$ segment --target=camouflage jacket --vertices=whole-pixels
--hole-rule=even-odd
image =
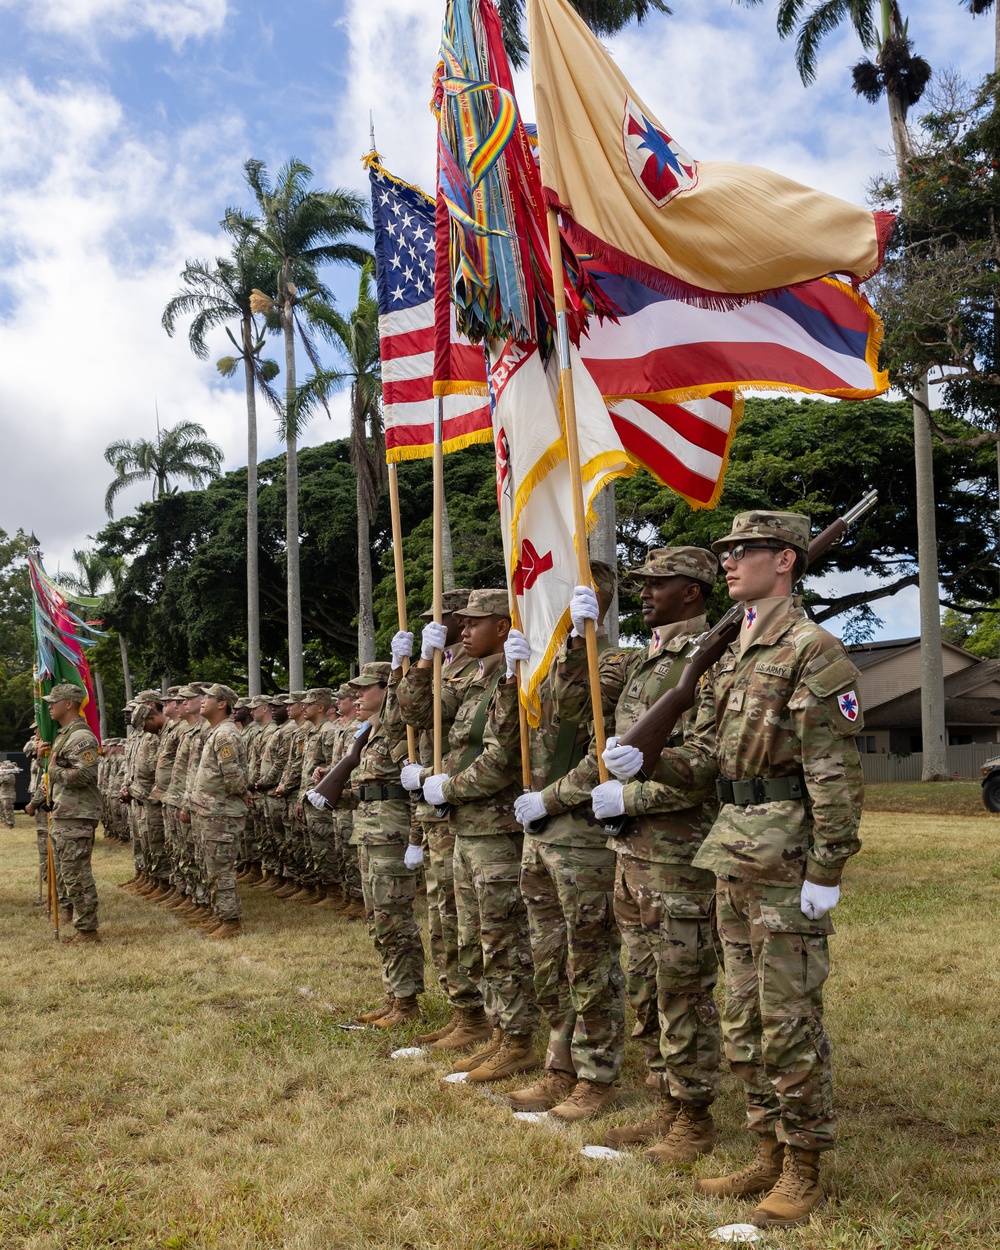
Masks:
[[[839,884],[846,860],[861,848],[858,833],[864,784],[854,736],[864,725],[858,697],[859,673],[839,641],[808,618],[792,599],[784,610],[740,655],[739,642],[732,645],[710,674],[716,710],[717,758],[721,776],[734,780],[803,776],[806,790],[805,800],[786,799],[740,807],[724,804],[694,863],[720,874],[775,885],[798,885],[806,875],[817,884]]]
[[[179,806],[189,813],[196,811],[194,794],[203,747],[211,728],[205,720],[199,719],[194,726],[188,742],[188,749],[189,753],[187,758],[183,792]]]
[[[49,785],[49,801],[52,806],[51,815],[54,820],[70,819],[99,820],[101,813],[101,799],[97,784],[99,749],[97,739],[85,721],[81,718],[60,729],[54,741],[48,763]],[[44,802],[44,792],[38,797]]]
[[[307,740],[305,752],[303,756],[300,787],[298,795],[298,802],[303,804],[307,801],[305,797],[307,792],[314,787],[313,775],[316,769],[321,769],[325,772],[330,767],[340,735],[338,726],[324,718]]]
[[[127,730],[124,751],[123,784],[131,792],[136,770],[136,758],[145,736],[143,732],[129,728]]]
[[[143,731],[142,738],[135,757],[133,781],[130,788],[133,797],[145,803],[154,801],[152,793],[156,783],[156,767],[161,738],[166,726],[155,733]]]
[[[341,718],[331,724],[333,731],[330,762],[324,769],[324,773],[339,762],[350,750],[361,723],[355,714],[345,719]],[[334,810],[340,813],[349,812],[357,805],[348,779],[342,790],[341,797]]]
[[[279,782],[286,800],[297,801],[301,780],[303,759],[307,739],[314,730],[313,724],[304,718],[295,727],[290,741],[289,750]]]
[[[279,728],[273,721],[269,721],[262,725],[258,726],[259,731],[248,744],[248,780],[250,785],[256,785],[259,781],[264,748],[269,740]]]
[[[190,726],[184,719],[177,722],[175,734],[175,746],[171,768],[170,779],[163,791],[162,802],[174,806],[180,806],[186,789],[188,771],[191,767],[192,738],[199,727],[199,721]]]
[[[293,736],[296,729],[295,721],[285,720],[268,739],[263,748],[257,783],[259,790],[272,791],[280,782],[287,762]]]
[[[362,796],[364,785],[400,785],[400,766],[406,754],[405,728],[398,714],[391,714],[388,726],[380,714],[371,718],[371,731],[362,752],[360,763],[352,772],[350,782],[356,805],[353,821],[354,838],[362,845],[403,845],[409,840],[419,842],[419,834],[411,838],[410,805],[408,799],[400,797],[366,801]],[[393,692],[387,690],[382,710],[395,701]]]
[[[167,720],[160,732],[155,767],[155,778],[151,798],[162,803],[164,795],[169,787],[180,738],[179,731],[182,722]]]
[[[232,720],[226,719],[209,730],[202,748],[193,790],[194,810],[204,817],[242,818],[246,816],[247,772],[245,744],[240,729]]]

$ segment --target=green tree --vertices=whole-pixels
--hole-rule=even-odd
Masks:
[[[634,20],[641,24],[653,11],[670,14],[671,10],[664,0],[570,0],[583,19],[596,34],[609,36],[617,33]],[[520,69],[526,62],[528,49],[522,30],[524,0],[498,0],[498,10],[504,29],[504,42],[513,65]]]
[[[296,330],[315,371],[322,368],[315,346],[296,310],[303,306],[308,318],[309,305],[317,301],[331,302],[329,292],[316,277],[321,264],[364,264],[371,254],[348,239],[351,235],[369,232],[363,196],[348,190],[323,191],[310,189],[312,169],[294,158],[281,168],[273,185],[261,160],[251,159],[244,163],[245,179],[254,197],[257,216],[235,209],[228,209],[223,223],[237,236],[254,241],[276,258],[278,265],[274,288],[261,291],[255,308],[272,314],[283,334],[285,353],[285,408],[281,429],[286,445],[286,550],[289,668],[290,688],[300,688],[303,680],[303,626],[301,592],[298,467],[297,463],[298,427],[295,348]]]
[[[250,695],[260,694],[260,620],[258,542],[257,422],[256,397],[259,388],[276,411],[281,411],[281,401],[269,384],[278,374],[278,364],[263,357],[264,331],[258,326],[251,304],[254,290],[277,289],[277,261],[272,253],[253,240],[237,235],[231,256],[219,257],[214,261],[188,261],[180,276],[184,288],[169,301],[161,318],[165,331],[173,336],[179,317],[191,315],[188,336],[189,345],[199,360],[209,358],[208,334],[222,326],[237,353],[217,360],[217,368],[226,377],[234,375],[242,361],[246,396],[248,465],[246,522],[247,530],[247,664]],[[230,328],[230,322],[238,322],[238,340]]]
[[[358,656],[361,665],[375,660],[375,628],[372,603],[372,553],[369,538],[381,495],[386,485],[385,439],[381,403],[381,367],[378,326],[378,306],[373,284],[373,263],[367,262],[361,269],[357,305],[346,318],[331,306],[316,306],[314,321],[336,348],[344,363],[343,369],[318,371],[301,389],[298,402],[300,412],[307,411],[315,399],[349,385],[351,418],[350,457],[356,480],[357,534],[357,560],[359,572]]]
[[[32,623],[32,598],[26,560],[30,539],[20,530],[12,537],[0,529],[0,750],[19,750],[28,736],[28,727],[33,717],[33,687],[34,641]]]
[[[161,430],[157,421],[157,439],[117,440],[107,446],[104,457],[117,473],[106,493],[105,504],[108,516],[113,517],[114,501],[121,491],[138,482],[151,481],[153,485],[153,498],[159,498],[170,492],[172,480],[185,479],[196,487],[201,487],[205,482],[218,474],[223,458],[221,449],[208,439],[205,429],[197,422],[183,421],[172,427]]]

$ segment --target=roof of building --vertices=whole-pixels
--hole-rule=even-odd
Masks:
[[[914,690],[877,706],[865,714],[865,730],[890,729],[919,731],[921,724],[921,702],[919,690]],[[994,727],[1000,725],[1000,697],[984,698],[956,696],[945,696],[945,724],[950,728],[987,725]]]
[[[871,665],[882,662],[887,659],[920,644],[920,637],[915,637],[891,640],[884,640],[851,645],[847,648],[855,665],[862,670]]]

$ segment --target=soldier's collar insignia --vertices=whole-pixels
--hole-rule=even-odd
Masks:
[[[757,608],[754,606],[748,606],[745,610],[745,628],[748,630],[752,628],[757,619]]]

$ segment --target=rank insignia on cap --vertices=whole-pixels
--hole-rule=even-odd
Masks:
[[[757,611],[756,607],[747,607],[745,615],[745,626],[748,630],[752,628],[756,621],[757,617]]]
[[[856,720],[858,716],[859,706],[858,699],[855,692],[852,690],[838,696],[838,705],[841,712],[847,720],[852,722]]]

